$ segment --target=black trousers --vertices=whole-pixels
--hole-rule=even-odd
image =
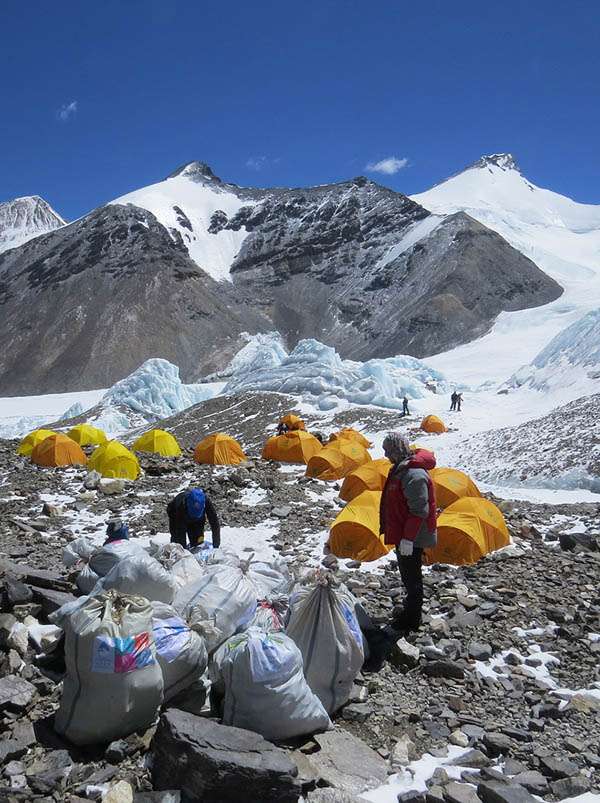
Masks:
[[[171,536],[171,543],[177,543],[187,549],[188,538],[190,550],[196,548],[198,544],[203,542],[204,538],[204,529],[201,524],[188,522],[187,525],[177,524],[173,517],[169,516],[169,528]]]
[[[411,556],[401,556],[399,550],[396,551],[399,571],[406,593],[402,618],[404,623],[410,627],[420,627],[423,600],[422,555],[423,550],[415,547]]]

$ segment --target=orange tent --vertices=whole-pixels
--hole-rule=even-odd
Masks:
[[[269,438],[265,444],[262,453],[262,459],[282,462],[307,464],[312,457],[323,449],[321,442],[312,435],[303,430],[295,430]]]
[[[435,547],[424,550],[423,559],[426,564],[439,562],[455,565],[471,565],[488,553],[499,549],[510,544],[510,537],[502,513],[492,502],[483,498],[463,497],[456,501],[440,514],[437,521],[437,543]]]
[[[372,443],[365,438],[360,432],[350,427],[339,430],[341,431],[335,433],[330,436],[329,443],[333,443],[340,439],[345,439],[353,441],[360,444],[365,448],[371,447]]]
[[[237,465],[248,460],[240,444],[232,437],[224,433],[215,433],[202,440],[196,447],[194,453],[194,461],[201,464],[230,465]]]
[[[281,418],[279,423],[287,426],[289,431],[305,430],[305,423],[301,418],[294,414],[290,413]]]
[[[85,465],[87,462],[87,458],[79,445],[69,437],[60,433],[56,433],[46,438],[37,445],[33,450],[31,454],[31,461],[39,466],[51,467],[73,465]]]
[[[437,505],[440,508],[446,508],[462,497],[481,497],[479,490],[471,478],[466,474],[459,470],[445,467],[439,467],[430,470],[429,473],[434,485]]]
[[[312,457],[307,465],[306,476],[326,480],[336,480],[344,478],[352,471],[362,465],[371,462],[372,458],[365,448],[356,442],[345,439],[340,439],[328,444],[317,454]]]
[[[447,431],[447,428],[442,420],[438,417],[434,415],[427,415],[422,421],[420,427],[423,431],[430,433],[442,433]]]
[[[331,527],[328,541],[331,552],[339,558],[350,558],[362,561],[370,561],[375,560],[387,554],[393,547],[383,544],[383,537],[379,532],[379,520],[381,491],[366,490],[349,502],[339,514]]]
[[[367,490],[378,491],[382,491],[391,467],[391,462],[386,458],[381,458],[367,463],[350,472],[344,480],[339,495],[341,499],[348,502],[355,498],[360,494]]]

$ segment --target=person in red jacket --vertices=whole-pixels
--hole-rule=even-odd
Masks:
[[[434,454],[424,449],[412,451],[406,437],[398,432],[388,433],[383,442],[384,454],[392,463],[382,494],[380,513],[380,532],[384,534],[384,543],[395,546],[399,570],[406,594],[402,614],[393,623],[394,629],[405,631],[416,630],[420,627],[423,600],[422,555],[423,549],[436,544],[436,505],[434,487],[427,470],[434,468],[436,463]]]

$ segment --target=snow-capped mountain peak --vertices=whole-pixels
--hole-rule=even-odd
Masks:
[[[67,224],[40,195],[20,197],[0,204],[0,253],[19,246],[36,237],[61,227]]]
[[[425,192],[411,198],[435,214],[449,214],[462,211],[500,234],[512,245],[529,258],[564,288],[564,294],[550,305],[524,311],[511,317],[501,315],[489,335],[476,343],[440,357],[448,374],[454,369],[460,374],[466,365],[472,366],[468,380],[474,382],[493,379],[503,381],[518,369],[523,362],[531,360],[563,329],[597,306],[600,295],[600,205],[584,204],[555,192],[535,185],[520,172],[510,154],[498,154],[483,158],[462,172]],[[449,367],[449,360],[457,361]]]
[[[167,176],[167,179],[183,176],[195,180],[206,181],[206,180],[217,183],[222,183],[221,179],[215,175],[210,166],[204,162],[195,160],[184,164]]]
[[[520,173],[520,169],[513,155],[509,153],[501,153],[483,156],[467,169],[496,167],[505,170],[514,170]]]

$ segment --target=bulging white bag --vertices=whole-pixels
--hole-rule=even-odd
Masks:
[[[326,730],[332,725],[327,712],[304,678],[302,656],[294,642],[283,633],[266,633],[255,627],[246,632],[232,637],[218,649],[211,664],[210,674],[215,683],[216,691],[224,691],[223,724],[249,729],[270,740],[280,740]]]
[[[67,670],[64,681],[60,706],[55,719],[55,730],[75,744],[83,745],[103,743],[122,738],[139,729],[148,727],[157,716],[163,697],[163,678],[156,656],[152,627],[152,609],[147,599],[109,592],[96,597],[90,597],[69,615],[62,616],[61,625],[65,631],[65,658]]]
[[[178,543],[170,543],[159,548],[153,555],[159,562],[169,573],[175,584],[176,588],[182,588],[191,583],[201,578],[204,572],[203,568],[192,554]]]
[[[143,551],[122,559],[103,577],[98,582],[91,593],[96,596],[103,591],[113,589],[124,594],[132,594],[145,597],[150,601],[156,601],[170,604],[173,600],[176,588],[175,582],[167,570],[163,568],[159,562]]]
[[[94,553],[98,548],[92,541],[85,537],[80,537],[67,544],[63,549],[62,557],[64,565],[69,568],[73,567],[81,561],[88,562]]]
[[[91,557],[89,561],[90,567],[99,577],[103,577],[109,573],[115,565],[125,558],[141,554],[148,555],[143,547],[134,541],[126,539],[122,539],[104,545],[95,552]]]
[[[287,635],[294,640],[303,655],[304,673],[310,687],[331,715],[349,700],[353,683],[363,664],[364,657],[362,636],[354,610],[356,600],[346,587],[337,583],[332,572],[317,570],[310,573],[295,589],[290,598],[290,616],[286,630]]]
[[[76,539],[64,547],[62,556],[64,565],[69,568],[75,569],[79,568],[79,573],[75,581],[78,588],[83,594],[89,594],[96,584],[99,578],[98,574],[89,566],[89,562],[92,556],[98,551],[98,547],[91,541],[85,537],[81,537]]]
[[[258,561],[251,558],[248,562],[247,575],[255,585],[257,589],[257,595],[258,599],[264,599],[276,595],[285,595],[290,593],[294,582],[287,565],[283,560],[279,559],[271,561]]]
[[[289,601],[287,597],[281,596],[258,601],[256,612],[250,623],[249,627],[258,627],[264,632],[279,632],[285,630],[285,623],[289,610]]]
[[[153,602],[153,633],[158,661],[162,672],[164,687],[164,697],[165,703],[186,688],[199,681],[207,667],[208,657],[206,647],[200,634],[192,630],[171,606],[161,603]]]
[[[247,626],[256,611],[257,600],[255,587],[241,568],[225,564],[207,565],[201,579],[177,591],[172,605],[186,620],[190,626],[204,637],[209,654],[233,634]]]

